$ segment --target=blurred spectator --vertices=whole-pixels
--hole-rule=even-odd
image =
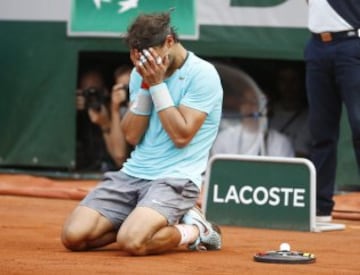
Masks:
[[[128,156],[131,149],[126,142],[120,127],[120,122],[127,109],[128,99],[128,88],[131,69],[128,65],[124,65],[117,68],[114,73],[114,85],[110,94],[105,86],[103,77],[99,71],[95,70],[86,71],[80,78],[79,88],[77,91],[77,157],[77,170],[84,171],[101,171],[116,170],[120,168]]]
[[[275,129],[289,137],[295,150],[295,156],[309,158],[309,154],[311,143],[311,137],[308,125],[308,112],[305,88],[305,77],[301,70],[296,67],[288,65],[288,66],[281,67],[277,73],[276,86],[276,97],[271,108],[271,114],[269,118],[269,127]]]
[[[267,101],[266,97],[252,78],[241,70],[220,64],[214,64],[218,70],[223,83],[224,90],[224,108],[228,109],[224,113],[224,117],[227,121],[225,126],[220,131],[212,149],[212,154],[239,154],[252,155],[273,156],[294,157],[294,151],[290,141],[286,136],[273,129],[267,128]],[[235,85],[224,83],[226,81],[235,82]],[[227,90],[230,86],[233,90]]]
[[[267,98],[252,78],[241,70],[232,66],[213,62],[219,73],[224,91],[223,110],[223,115],[219,132],[211,151],[211,155],[220,154],[233,154],[248,155],[271,156],[294,157],[294,150],[289,138],[275,130],[268,128],[267,121]],[[201,207],[203,196],[203,188],[197,201],[197,205]]]
[[[125,113],[128,105],[129,83],[130,75],[132,68],[126,64],[117,68],[114,73],[114,86],[112,87],[110,107],[108,111],[101,112],[91,109],[89,111],[91,121],[102,129],[103,135],[107,150],[114,162],[116,168],[121,168],[123,163],[129,155],[131,148],[129,144],[126,141],[120,126],[121,119]]]
[[[77,124],[76,133],[76,170],[80,171],[97,172],[114,169],[114,164],[107,152],[105,144],[102,135],[109,129],[105,128],[100,128],[90,120],[90,114],[93,112],[102,113],[104,117],[108,116],[107,107],[109,101],[109,93],[106,88],[102,74],[97,70],[92,69],[83,73],[80,78],[78,90],[76,92],[76,101],[77,115],[76,120]]]

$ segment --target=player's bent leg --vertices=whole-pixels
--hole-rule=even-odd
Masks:
[[[180,241],[180,235],[177,229],[173,226],[169,226],[165,217],[153,209],[146,207],[136,207],[133,211],[123,223],[117,235],[117,242],[120,248],[132,255],[141,256],[162,253],[176,247]]]
[[[63,245],[68,249],[74,251],[81,251],[101,247],[116,241],[116,233],[111,222],[95,210],[84,206],[78,206],[71,214],[66,221],[63,227],[61,238]]]

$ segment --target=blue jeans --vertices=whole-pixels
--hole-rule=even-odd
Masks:
[[[335,186],[335,182],[337,158],[337,147],[339,135],[341,113],[343,102],[348,112],[348,117],[352,133],[352,140],[358,167],[360,167],[360,38],[344,39],[338,40],[326,43],[320,41],[315,38],[311,38],[308,43],[305,50],[306,72],[306,85],[309,104],[309,125],[313,140],[311,155],[311,159],[316,167],[317,175],[317,209],[321,214],[329,215],[333,209],[334,205],[333,197]]]

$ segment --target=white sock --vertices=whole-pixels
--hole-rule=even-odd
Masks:
[[[199,236],[199,230],[196,226],[192,225],[184,224],[178,224],[174,225],[178,230],[180,232],[181,238],[179,245],[179,246],[187,244],[194,243]]]

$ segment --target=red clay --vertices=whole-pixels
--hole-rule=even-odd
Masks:
[[[191,252],[184,249],[179,249],[163,255],[142,257],[131,257],[122,252],[117,250],[115,245],[96,251],[77,253],[67,251],[61,244],[59,238],[61,227],[65,218],[79,201],[73,200],[52,199],[3,195],[0,198],[0,237],[1,241],[0,258],[0,274],[121,274],[253,274],[360,274],[360,221],[336,221],[344,223],[348,226],[345,231],[318,233],[299,232],[232,227],[222,227],[224,246],[221,251],[213,252]],[[271,264],[253,262],[252,256],[258,251],[277,249],[282,242],[291,243],[292,249],[311,252],[317,256],[317,263],[297,265]]]

